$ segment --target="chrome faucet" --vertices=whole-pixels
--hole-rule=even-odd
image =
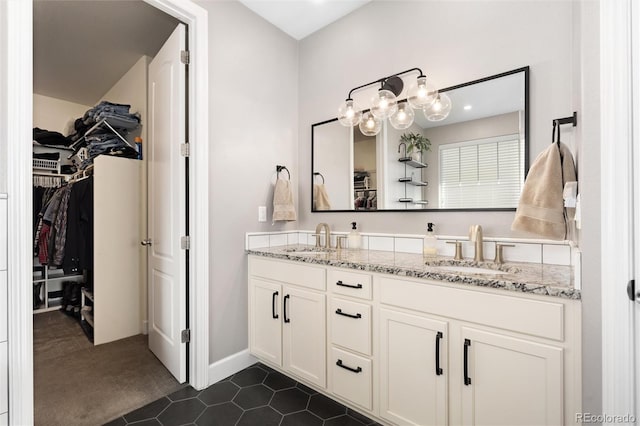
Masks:
[[[472,225],[469,230],[469,236],[470,242],[475,242],[475,249],[474,262],[480,262],[484,261],[483,248],[483,238],[482,227],[479,225]]]
[[[324,248],[331,248],[331,237],[330,228],[328,224],[326,223],[319,223],[316,228],[315,234],[316,238],[316,247],[319,248],[321,247],[321,238],[322,229],[326,230],[325,231],[325,241]]]

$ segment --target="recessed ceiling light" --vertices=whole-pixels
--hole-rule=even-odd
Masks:
[[[464,110],[471,110],[472,108],[472,106],[470,105],[466,105],[462,108],[464,108]]]

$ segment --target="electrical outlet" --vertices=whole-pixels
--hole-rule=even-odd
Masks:
[[[267,220],[267,210],[266,206],[259,206],[258,209],[258,222],[266,222]]]

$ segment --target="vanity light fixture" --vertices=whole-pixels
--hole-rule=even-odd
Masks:
[[[472,109],[472,105],[466,105],[462,108],[467,111]]]
[[[445,119],[449,114],[451,110],[452,106],[449,96],[444,93],[439,93],[434,102],[428,107],[424,109],[425,117],[430,121],[441,121]]]
[[[414,110],[422,110],[429,121],[439,121],[447,117],[451,109],[451,102],[448,96],[439,93],[433,84],[428,81],[420,68],[413,68],[390,76],[381,78],[372,82],[351,89],[345,102],[341,104],[338,110],[338,119],[341,124],[347,127],[358,125],[363,134],[370,136],[374,136],[379,133],[383,120],[388,119],[394,128],[400,130],[407,129],[413,124],[415,116]],[[375,84],[381,84],[378,92],[371,98],[369,110],[363,113],[362,109],[355,103],[352,97],[353,92]],[[406,101],[398,102],[397,96],[401,93],[404,87],[404,82],[399,76],[417,71],[419,74],[415,82],[408,88]]]

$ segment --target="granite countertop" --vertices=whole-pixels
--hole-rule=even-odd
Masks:
[[[438,256],[431,258],[425,258],[420,254],[367,250],[334,250],[327,252],[317,253],[312,245],[288,245],[279,247],[248,249],[247,254],[279,259],[387,274],[449,282],[466,285],[499,289],[516,292],[550,296],[577,300],[581,298],[580,290],[574,288],[573,268],[569,266],[519,262],[507,262],[501,265],[488,261],[478,263],[470,259],[455,261],[452,257]],[[483,273],[474,273],[464,269],[467,267],[483,268]],[[460,267],[464,270],[446,269]],[[495,274],[486,270],[496,270]]]

